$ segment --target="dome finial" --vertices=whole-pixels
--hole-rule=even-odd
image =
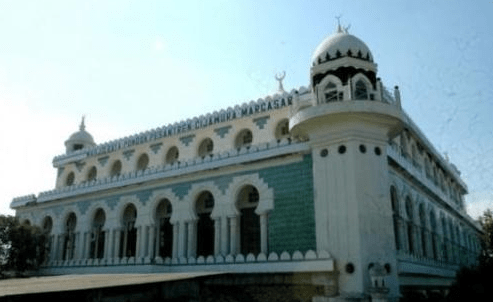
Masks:
[[[284,92],[284,90],[282,82],[286,75],[286,73],[284,70],[282,73],[278,74],[275,75],[275,79],[279,82],[279,86],[278,90],[280,93]]]
[[[334,17],[337,19],[338,25],[337,29],[337,33],[342,33],[343,31],[341,27],[340,20],[341,16],[342,18],[342,13],[341,15]]]
[[[84,131],[85,129],[85,115],[84,116],[83,114],[82,119],[79,129],[81,130],[79,131]]]

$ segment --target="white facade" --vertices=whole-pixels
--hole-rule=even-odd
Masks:
[[[67,153],[54,158],[53,165],[59,170],[55,189],[43,193],[15,198],[11,205],[20,219],[42,226],[50,236],[49,256],[42,271],[49,274],[82,273],[217,271],[272,274],[309,273],[312,286],[324,286],[324,295],[313,297],[315,301],[378,298],[394,300],[408,289],[424,287],[442,289],[450,285],[459,266],[474,264],[478,249],[478,225],[466,214],[463,196],[468,190],[455,166],[442,157],[402,109],[398,87],[391,95],[377,76],[377,66],[367,45],[339,27],[335,33],[320,44],[313,56],[310,87],[283,91],[263,99],[102,144],[95,144],[84,125],[65,142]]]

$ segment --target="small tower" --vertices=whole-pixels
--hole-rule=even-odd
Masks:
[[[304,107],[292,115],[289,123],[291,132],[294,136],[307,137],[312,149],[317,250],[328,251],[334,257],[339,276],[338,287],[341,301],[350,301],[362,300],[369,296],[372,287],[368,272],[369,264],[381,261],[388,264],[390,273],[386,276],[390,295],[396,297],[399,293],[397,283],[395,247],[391,206],[389,194],[389,179],[386,149],[389,139],[398,134],[401,128],[403,117],[400,107],[395,103],[384,102],[380,92],[381,86],[376,78],[377,66],[367,45],[339,25],[335,33],[323,41],[314,52],[310,76],[313,102],[311,106]]]
[[[95,146],[96,145],[93,138],[91,134],[86,131],[85,130],[85,118],[83,115],[81,123],[79,127],[79,131],[72,134],[66,142],[65,140],[66,152],[67,154],[75,151]]]

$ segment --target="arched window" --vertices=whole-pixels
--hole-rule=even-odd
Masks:
[[[143,171],[147,169],[149,163],[149,159],[148,155],[144,153],[139,158],[137,164],[137,170],[139,171]]]
[[[275,131],[275,137],[278,141],[284,138],[288,138],[290,137],[289,128],[289,120],[287,119],[282,119],[277,125]]]
[[[136,253],[137,233],[137,229],[136,231],[135,225],[137,214],[136,208],[133,204],[129,204],[125,209],[123,215],[123,229],[121,233],[121,237],[120,252],[121,257],[135,257]]]
[[[426,221],[426,216],[423,204],[420,204],[419,209],[420,228],[421,246],[422,256],[427,257],[429,253],[429,252],[427,248],[427,241],[428,233]]]
[[[66,180],[66,186],[70,186],[74,184],[75,176],[74,172],[70,172],[67,177]]]
[[[198,217],[197,228],[197,245],[196,243],[197,251],[197,256],[204,256],[213,255],[214,251],[214,222],[210,216],[214,206],[214,198],[212,194],[208,191],[204,191],[197,198],[195,207],[196,213]]]
[[[400,224],[401,219],[399,209],[399,202],[397,196],[396,190],[394,186],[391,186],[390,192],[393,217],[393,222],[394,234],[396,249],[401,251],[402,247],[402,246],[400,238]]]
[[[252,144],[253,138],[252,132],[248,129],[244,129],[240,131],[236,137],[235,142],[235,148],[239,149],[243,147],[247,147],[247,148]]]
[[[407,229],[408,249],[409,253],[414,254],[416,253],[414,245],[415,244],[414,235],[415,230],[414,225],[414,221],[413,208],[412,203],[409,197],[406,200],[405,204],[407,219],[407,223],[406,227]]]
[[[91,236],[90,253],[90,259],[100,259],[104,257],[105,233],[103,229],[105,222],[105,213],[101,208],[96,211],[92,224]]]
[[[255,255],[259,254],[261,250],[260,218],[255,212],[259,202],[259,192],[254,186],[248,185],[240,190],[237,198],[236,205],[240,213],[240,253],[244,255],[251,253]]]
[[[198,151],[198,156],[203,158],[208,155],[211,155],[213,151],[213,142],[210,138],[206,138],[200,143]]]
[[[70,213],[66,221],[65,226],[64,240],[63,249],[63,260],[70,260],[74,258],[76,241],[75,235],[76,221],[76,216],[74,212]]]
[[[167,152],[165,160],[166,164],[172,164],[178,161],[179,157],[179,151],[177,147],[175,146],[171,147]]]
[[[159,203],[156,212],[156,221],[158,225],[158,236],[157,241],[158,251],[157,256],[163,258],[168,257],[172,257],[173,231],[172,226],[170,222],[172,212],[172,208],[171,203],[168,199],[162,199]]]
[[[450,259],[449,244],[449,236],[447,224],[446,220],[443,216],[441,219],[442,228],[443,244],[442,250],[443,256],[444,261],[448,261]]]
[[[426,177],[430,178],[431,176],[430,160],[429,155],[425,155],[425,173]]]
[[[337,88],[337,87],[334,83],[330,82],[325,86],[324,93],[325,102],[329,103],[330,102],[339,101],[337,100],[342,100],[342,96],[341,98],[339,98],[339,94]]]
[[[42,226],[42,231],[46,239],[45,244],[45,257],[44,261],[46,261],[49,259],[52,246],[52,242],[53,242],[51,233],[52,231],[53,226],[53,222],[51,217],[48,216],[44,218]]]
[[[121,174],[122,166],[122,164],[120,160],[116,160],[113,164],[111,168],[111,172],[110,173],[111,177],[118,176]]]
[[[92,166],[89,171],[87,175],[87,181],[92,181],[96,179],[97,175],[97,170],[95,166]]]
[[[431,236],[431,241],[432,253],[431,257],[434,259],[438,259],[438,252],[437,254],[438,248],[438,238],[436,220],[435,215],[432,210],[431,212],[430,210],[429,218],[430,222]]]
[[[360,79],[360,80],[357,81],[355,85],[355,99],[358,100],[366,100],[369,98],[368,95],[368,91],[367,86],[364,81]]]

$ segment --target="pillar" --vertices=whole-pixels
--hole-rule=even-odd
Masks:
[[[187,243],[188,249],[187,258],[194,257],[196,257],[196,239],[197,231],[196,233],[197,226],[197,222],[193,220],[188,222],[188,245]]]
[[[182,221],[178,223],[180,223],[179,232],[179,237],[178,235],[179,240],[178,257],[181,258],[186,256],[186,241],[187,235],[186,222],[184,221]]]
[[[105,229],[105,252],[104,250],[105,255],[104,259],[109,259],[113,257],[113,246],[114,248],[113,241],[113,230],[109,229]]]
[[[179,232],[179,224],[177,221],[174,225],[173,223],[173,240],[172,253],[172,257],[173,259],[178,258]]]
[[[123,251],[121,256],[120,254],[121,247],[122,243],[121,241],[122,237],[121,234],[122,230],[121,228],[117,228],[114,230],[115,244],[114,248],[114,253],[113,257],[116,258],[118,258],[123,257],[124,252],[124,248]]]
[[[148,236],[148,240],[147,257],[151,259],[152,259],[159,255],[158,252],[158,242],[157,240],[159,236],[159,233],[156,233],[156,229],[155,225],[151,225],[147,228],[149,229]]]
[[[225,256],[229,254],[229,243],[228,222],[228,217],[221,217],[221,254]]]
[[[267,228],[268,220],[268,213],[264,213],[260,214],[260,225],[261,245],[261,253],[268,255],[268,226]]]
[[[221,218],[216,218],[214,221],[214,228],[215,226],[214,235],[214,255],[217,256],[221,254],[221,246],[222,248],[221,239]]]
[[[86,249],[85,247],[86,253],[85,258],[87,259],[91,258],[90,250],[91,236],[91,232],[86,232],[85,235],[85,243]]]
[[[237,222],[238,218],[236,216],[234,217],[230,217],[230,254],[234,255],[238,254],[238,250],[237,231]]]

